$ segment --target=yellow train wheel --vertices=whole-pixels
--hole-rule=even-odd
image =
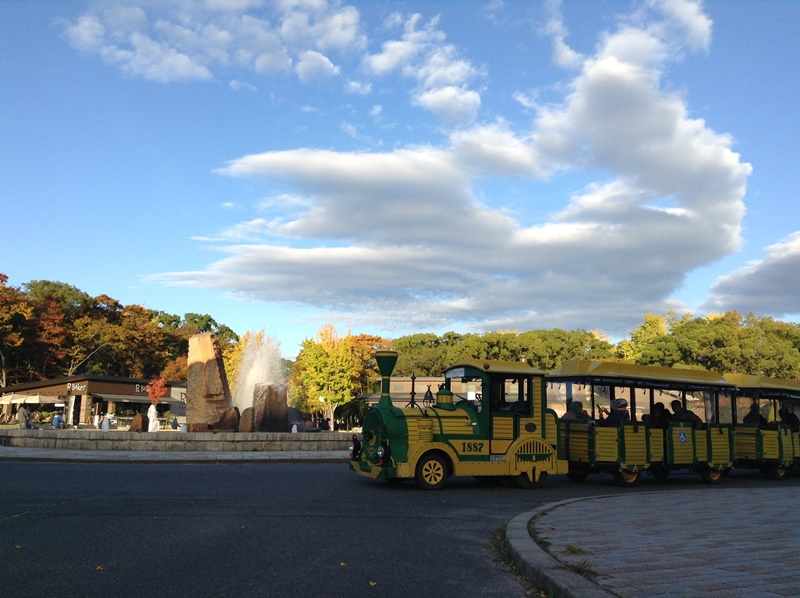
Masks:
[[[623,470],[614,473],[615,479],[618,485],[625,487],[633,487],[638,485],[640,480],[640,472],[638,471]]]
[[[706,483],[711,484],[716,484],[720,482],[724,476],[723,470],[712,468],[706,468],[700,472],[702,480]]]
[[[782,464],[778,463],[776,464],[772,464],[768,466],[766,472],[768,476],[772,479],[779,480],[783,480],[786,475],[786,467]]]
[[[437,490],[442,488],[445,484],[447,477],[447,467],[442,457],[436,454],[429,454],[423,456],[419,461],[416,468],[415,482],[418,487],[424,490]]]

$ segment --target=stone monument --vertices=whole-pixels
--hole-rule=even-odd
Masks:
[[[281,385],[260,383],[255,386],[253,397],[253,425],[254,431],[273,432],[289,432],[289,427],[287,409],[287,390],[285,385]]]
[[[222,422],[227,429],[231,420],[225,415],[231,413],[233,406],[231,394],[218,341],[212,333],[205,333],[192,336],[189,340],[187,388],[186,401],[186,411],[187,431],[192,432],[201,432],[218,427]]]

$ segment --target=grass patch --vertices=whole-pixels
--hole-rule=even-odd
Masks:
[[[573,555],[588,555],[593,553],[588,550],[570,544],[565,547],[563,551],[564,554]]]

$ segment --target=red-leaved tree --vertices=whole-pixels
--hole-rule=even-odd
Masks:
[[[167,382],[164,378],[158,377],[153,377],[147,387],[148,395],[150,398],[153,405],[158,405],[161,398],[167,394]]]

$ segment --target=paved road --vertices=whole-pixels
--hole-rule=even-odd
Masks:
[[[390,596],[524,596],[525,585],[491,557],[492,534],[514,515],[530,508],[532,494],[509,488],[485,488],[471,481],[456,482],[450,491],[430,493],[360,478],[349,472],[345,464],[277,463],[173,464],[58,463],[1,461],[0,472],[0,596],[150,596],[154,595],[314,597]]]
[[[212,464],[186,463],[186,455],[129,455],[115,463],[70,463],[85,456],[50,450],[62,462],[48,462],[46,452],[5,449],[0,452],[0,596],[127,596],[178,592],[195,596],[352,596],[367,592],[382,596],[524,596],[529,587],[493,559],[492,537],[504,527],[522,567],[534,579],[546,579],[557,596],[577,596],[710,595],[800,596],[794,573],[800,554],[795,499],[800,493],[800,476],[772,483],[754,472],[734,472],[718,487],[704,486],[696,475],[678,475],[664,483],[648,479],[638,489],[618,489],[604,475],[576,485],[557,475],[540,491],[483,486],[470,479],[451,479],[446,490],[432,493],[360,478],[348,472],[345,464],[304,462],[295,455],[270,455],[270,462],[245,463],[210,454]],[[531,533],[545,542],[548,553],[532,542]],[[1,461],[27,457],[36,461]]]

